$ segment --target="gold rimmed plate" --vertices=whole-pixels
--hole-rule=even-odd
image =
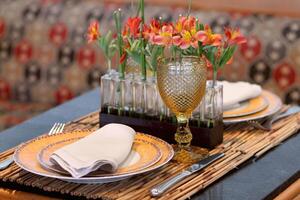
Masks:
[[[223,121],[226,124],[243,122],[251,120],[257,120],[265,117],[270,116],[276,113],[280,110],[282,106],[282,102],[280,98],[278,96],[271,92],[264,90],[261,95],[261,96],[265,98],[268,103],[268,106],[264,109],[258,112],[251,114],[243,116],[237,117],[232,117],[224,118]]]
[[[240,106],[237,108],[231,109],[223,112],[223,118],[227,118],[244,116],[256,113],[263,110],[268,107],[268,102],[266,98],[262,95],[255,98],[242,102]]]
[[[44,167],[39,163],[38,154],[49,144],[56,144],[52,146],[58,147],[56,143],[57,143],[74,139],[73,141],[80,138],[85,137],[92,132],[86,131],[74,131],[70,132],[61,134],[56,134],[51,136],[45,135],[36,138],[20,145],[16,150],[14,155],[14,159],[17,165],[23,169],[32,173],[43,176],[51,178],[55,178],[66,181],[71,182],[82,183],[86,184],[99,183],[104,183],[116,181],[131,177],[131,176],[136,175],[150,171],[161,167],[171,160],[174,154],[172,147],[167,143],[160,139],[146,134],[138,133],[136,134],[135,139],[136,144],[139,145],[141,141],[146,141],[147,143],[146,147],[150,147],[149,144],[153,144],[155,146],[160,150],[161,154],[160,159],[152,164],[146,165],[141,164],[137,168],[137,162],[133,162],[133,164],[121,167],[117,174],[103,174],[96,176],[91,176],[78,178],[74,178],[68,175],[60,173],[56,171],[48,169]],[[142,155],[148,153],[148,148],[137,147]],[[50,153],[50,148],[49,146],[46,153]],[[127,171],[121,171],[126,169],[127,166]]]
[[[116,172],[112,173],[108,173],[104,171],[99,170],[91,173],[86,176],[106,176],[106,177],[110,176],[123,175],[121,174],[131,173],[142,170],[154,164],[159,161],[162,155],[161,151],[156,145],[151,142],[141,139],[135,139],[131,151],[128,156],[126,160],[120,165]],[[66,175],[71,176],[58,165],[50,161],[50,156],[57,150],[67,145],[76,142],[84,137],[79,137],[77,138],[72,138],[56,142],[47,146],[40,151],[37,158],[39,162],[44,168]]]

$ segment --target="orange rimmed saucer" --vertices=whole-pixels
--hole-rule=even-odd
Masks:
[[[268,103],[268,106],[264,109],[258,112],[251,114],[243,116],[236,117],[232,117],[224,118],[223,121],[226,124],[243,122],[251,120],[257,120],[265,117],[270,116],[276,113],[280,110],[282,106],[282,102],[280,98],[278,96],[271,92],[264,90],[263,91],[261,95],[261,96],[265,98]]]
[[[151,142],[141,139],[135,139],[133,144],[132,149],[127,158],[125,162],[120,165],[116,172],[112,173],[108,173],[104,171],[95,171],[87,176],[107,176],[105,177],[119,175],[139,171],[151,166],[160,160],[162,154],[160,150],[156,145]],[[47,169],[69,176],[71,175],[64,170],[59,166],[60,165],[55,164],[50,161],[50,156],[57,150],[67,145],[76,142],[84,137],[79,137],[77,138],[72,138],[56,142],[47,146],[41,150],[38,154],[38,160],[41,165],[47,170]]]
[[[266,98],[262,95],[257,97],[241,103],[241,105],[237,108],[231,109],[223,112],[223,118],[237,117],[244,116],[256,113],[263,110],[268,107],[268,102]]]
[[[14,159],[17,165],[18,165],[25,170],[35,174],[51,178],[55,178],[71,182],[91,184],[94,183],[104,183],[116,181],[131,177],[131,176],[151,171],[160,167],[170,161],[174,154],[173,148],[169,144],[158,138],[148,135],[140,133],[137,133],[135,137],[135,141],[138,145],[142,143],[139,141],[147,141],[147,147],[151,144],[155,145],[161,153],[160,159],[159,159],[151,165],[145,166],[145,163],[140,165],[140,168],[130,169],[126,171],[120,171],[116,174],[113,173],[109,174],[102,174],[98,176],[94,176],[78,178],[74,178],[70,176],[59,173],[52,170],[46,169],[40,164],[38,158],[38,154],[49,144],[54,144],[61,141],[71,140],[73,139],[75,140],[86,136],[92,132],[89,131],[75,131],[66,133],[51,135],[52,136],[44,135],[36,138],[25,143],[20,145],[16,150],[14,155]],[[137,148],[142,151],[147,151],[147,148],[138,147]],[[141,155],[146,155],[146,152],[141,153]],[[150,159],[143,159],[146,160]]]

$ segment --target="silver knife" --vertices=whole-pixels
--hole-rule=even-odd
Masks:
[[[216,153],[218,154],[214,154],[202,160],[197,163],[193,164],[187,168],[183,170],[184,171],[174,177],[171,178],[161,184],[156,186],[150,190],[152,196],[155,197],[160,195],[166,191],[168,189],[180,181],[194,173],[204,168],[213,162],[220,158],[224,156],[224,153]]]
[[[11,157],[5,159],[5,160],[0,162],[0,170],[2,170],[6,169],[9,165],[13,163],[13,160],[14,162],[13,156],[9,156]]]

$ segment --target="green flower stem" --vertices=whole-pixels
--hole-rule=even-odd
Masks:
[[[142,21],[141,19],[141,35],[140,37],[142,46],[141,61],[141,66],[142,80],[145,81],[147,77],[146,70],[146,66],[145,49],[145,42],[143,38],[143,29],[145,20],[144,9],[144,0],[140,0],[141,17]]]
[[[209,100],[211,105],[212,105],[211,111],[213,115],[215,112],[215,107],[214,103],[215,93],[214,87],[215,89],[217,78],[217,69],[219,69],[215,66],[213,66],[213,76],[212,91],[210,98],[210,100]],[[213,119],[208,119],[207,126],[209,128],[214,126],[214,119],[212,118]]]
[[[191,8],[192,0],[188,0],[188,16],[189,16],[191,12]]]
[[[111,71],[111,58],[107,58],[109,57],[105,58],[107,59],[107,68],[109,74]]]
[[[117,34],[117,41],[119,53],[119,57],[120,59],[123,54],[123,41],[122,37],[121,22],[121,11],[119,8],[119,10],[114,12],[113,16],[114,16],[116,26]],[[119,77],[120,79],[124,79],[125,77],[125,62],[121,63],[119,63]]]
[[[213,82],[212,87],[215,87],[217,79],[217,68],[215,67],[213,67]]]
[[[142,80],[146,80],[147,76],[146,65],[146,61],[145,54],[146,53],[142,52],[141,57],[141,68],[142,76]],[[143,38],[142,40],[142,45],[143,49],[145,48],[145,44]]]

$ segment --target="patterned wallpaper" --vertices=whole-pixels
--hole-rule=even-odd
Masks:
[[[105,71],[105,65],[99,49],[92,45],[87,45],[84,36],[88,23],[94,19],[98,19],[102,30],[114,29],[112,15],[112,11],[121,7],[125,14],[124,18],[134,13],[135,8],[129,4],[118,5],[114,4],[104,4],[100,1],[68,0],[0,0],[0,100],[23,102],[36,102],[48,104],[59,104],[77,95],[99,85],[99,75]],[[225,26],[239,26],[244,34],[248,36],[248,42],[239,49],[232,64],[225,67],[220,75],[220,78],[235,81],[244,80],[260,84],[265,88],[274,91],[287,103],[300,103],[300,19],[248,13],[234,13],[194,10],[193,14],[199,17],[203,22],[211,24],[214,31],[219,32]],[[180,14],[186,12],[184,8],[172,7],[161,7],[146,5],[146,14],[148,19],[161,16],[166,21],[174,19]]]

